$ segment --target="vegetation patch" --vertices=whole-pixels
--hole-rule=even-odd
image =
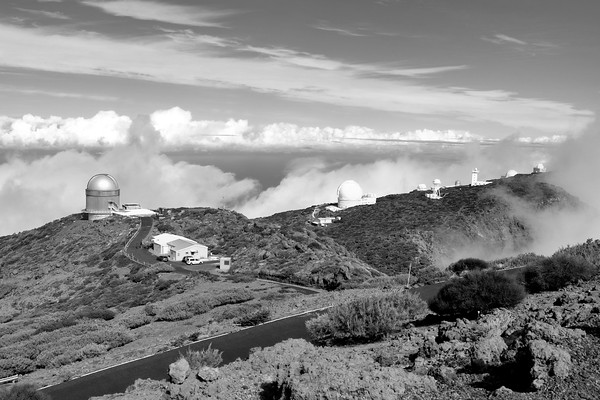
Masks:
[[[563,253],[558,253],[551,257],[543,259],[539,264],[527,267],[522,274],[522,279],[526,288],[529,293],[536,293],[544,291],[554,291],[581,280],[585,281],[590,279],[598,273],[598,268],[593,265],[582,256],[576,255],[570,255]]]
[[[307,321],[306,325],[309,333],[313,340],[320,342],[336,341],[342,342],[346,341],[367,342],[379,340],[386,335],[400,330],[407,322],[415,319],[425,313],[427,309],[426,303],[415,294],[396,289],[388,291],[376,291],[371,294],[351,300],[346,303],[334,306],[321,316]]]
[[[436,296],[430,301],[429,308],[440,315],[474,316],[479,312],[487,312],[500,307],[513,307],[521,302],[526,294],[524,288],[513,279],[495,271],[475,271],[466,274],[460,278],[454,279],[440,290]]]

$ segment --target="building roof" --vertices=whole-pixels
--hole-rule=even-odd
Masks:
[[[207,247],[189,239],[177,239],[175,240],[168,243],[168,244],[171,249],[177,251],[188,248],[194,246],[198,246]]]
[[[158,235],[157,235],[152,238],[152,242],[161,245],[167,245],[168,243],[177,239],[187,239],[183,237],[178,235],[167,233],[163,233]]]
[[[97,174],[92,177],[88,182],[87,187],[88,190],[109,191],[119,190],[118,184],[115,178],[108,174]]]

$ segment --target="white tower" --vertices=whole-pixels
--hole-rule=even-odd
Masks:
[[[478,182],[478,174],[479,172],[477,168],[475,168],[474,170],[473,168],[472,175],[471,184],[472,186],[476,186]]]

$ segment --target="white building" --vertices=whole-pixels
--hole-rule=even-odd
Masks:
[[[533,173],[535,174],[542,173],[546,172],[546,170],[545,166],[541,163],[538,163],[533,169]]]
[[[153,253],[158,256],[159,255],[169,255],[170,251],[168,243],[178,239],[187,239],[181,236],[168,233],[164,233],[157,235],[152,238],[153,248]]]
[[[477,168],[475,168],[472,172],[471,186],[477,186],[486,185],[492,183],[489,181],[479,181],[478,178],[478,174],[479,172]]]
[[[337,188],[338,205],[339,209],[343,209],[360,205],[370,205],[376,203],[376,196],[371,193],[364,194],[362,189],[358,183],[352,180],[346,180]]]
[[[519,173],[515,170],[513,169],[509,169],[504,176],[504,178],[508,178],[516,176]]]
[[[208,258],[208,250],[207,246],[198,243],[194,241],[189,239],[184,238],[182,239],[177,239],[168,243],[169,249],[169,259],[172,261],[181,261],[184,257],[189,256],[195,256],[204,259]]]

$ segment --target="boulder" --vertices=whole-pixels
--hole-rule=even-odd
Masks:
[[[533,388],[537,390],[541,389],[545,384],[548,378],[554,376],[564,378],[568,375],[572,367],[572,363],[570,355],[567,351],[554,346],[543,340],[534,340],[529,342],[525,352],[526,362],[532,365],[530,372]]]
[[[501,358],[502,354],[508,347],[503,339],[499,336],[490,336],[492,337],[487,337],[480,340],[473,345],[471,352],[471,361],[473,365],[480,368],[500,365],[502,362]]]
[[[211,382],[219,378],[220,374],[219,369],[217,368],[213,368],[205,366],[198,371],[197,376],[201,381],[206,382]]]
[[[185,358],[181,358],[173,363],[169,365],[169,376],[171,377],[171,381],[176,384],[182,384],[189,375],[190,373],[190,366],[188,362]]]

